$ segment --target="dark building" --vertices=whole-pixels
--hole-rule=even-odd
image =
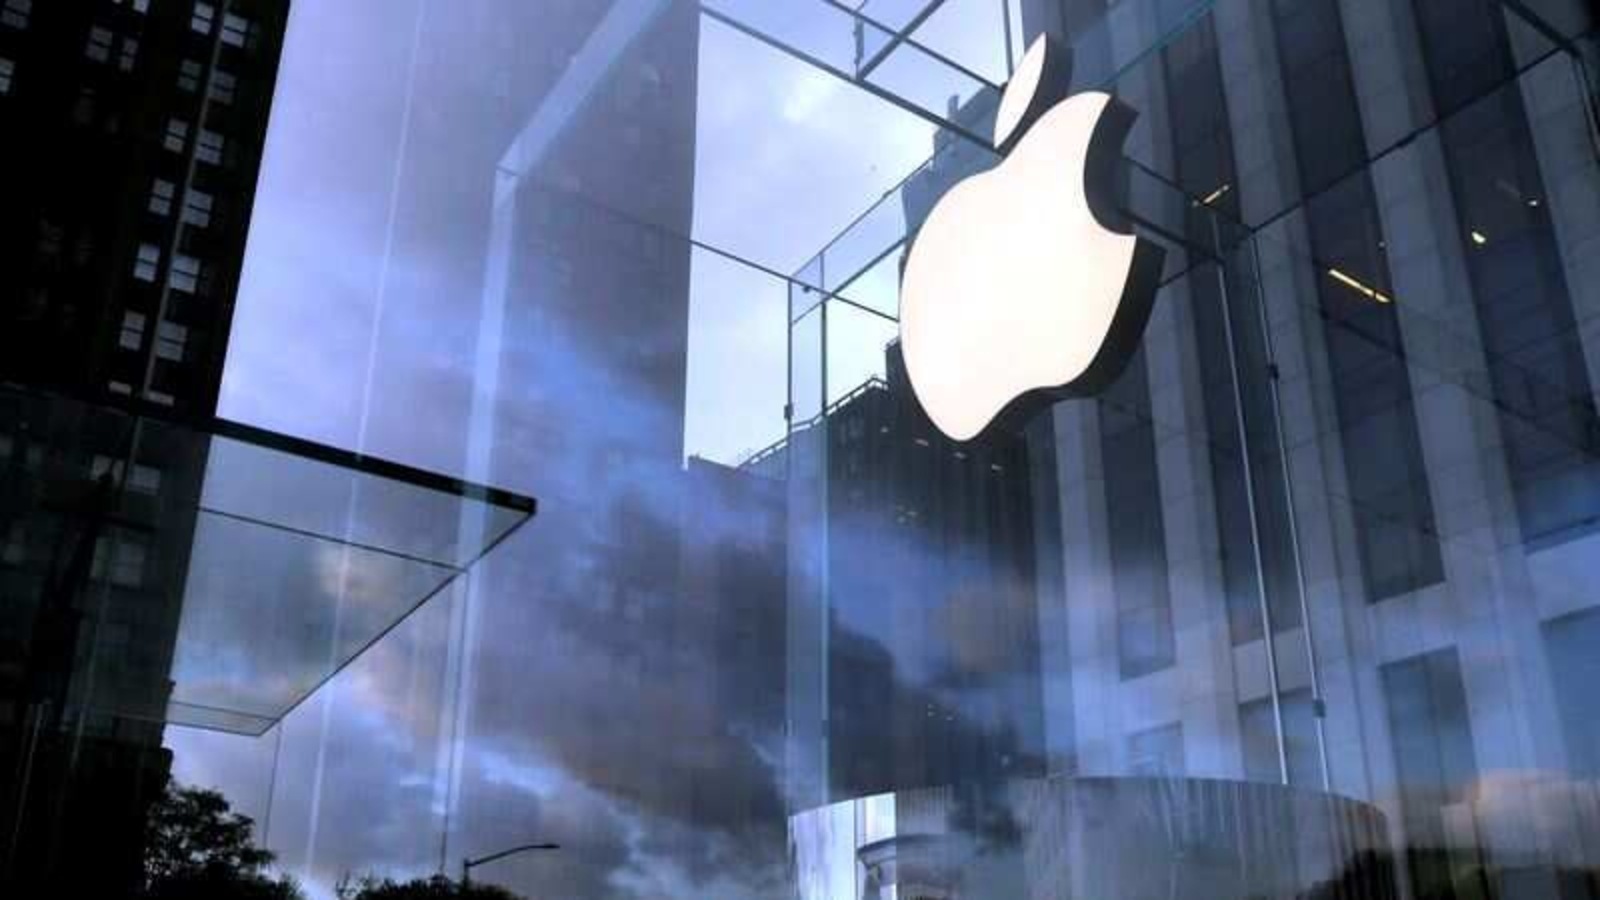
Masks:
[[[827,673],[819,681],[828,694],[825,788],[830,798],[860,796],[907,786],[986,781],[1040,772],[1043,723],[1039,689],[1034,537],[1028,444],[1023,435],[998,429],[962,444],[942,435],[921,410],[908,382],[897,344],[886,350],[886,380],[870,380],[835,402],[818,421],[792,438],[783,454],[812,454],[815,440],[826,440],[826,494]],[[773,454],[752,462],[756,469],[772,467]]]
[[[498,570],[506,585],[483,609],[486,632],[569,635],[558,655],[532,654],[505,662],[497,676],[533,683],[556,683],[590,698],[583,729],[564,729],[549,741],[591,768],[590,787],[632,800],[674,824],[705,817],[693,792],[697,779],[679,774],[704,764],[699,742],[713,710],[701,661],[663,637],[689,626],[679,614],[684,401],[694,177],[699,16],[697,5],[682,0],[569,4],[532,13],[540,39],[514,51],[540,61],[531,109],[495,164],[475,176],[494,191],[483,304],[479,375],[495,392],[473,419],[469,465],[538,493],[550,526],[528,536],[528,553]],[[483,811],[463,824],[468,846],[492,846],[515,838],[493,830],[508,814],[490,802],[497,785],[469,783],[463,805]],[[565,714],[561,693],[552,691],[508,698],[497,693],[468,698],[496,721],[513,709],[522,722]],[[564,661],[580,652],[595,665],[574,672]],[[538,829],[542,810],[528,809],[521,827]]]
[[[175,3],[138,0],[80,3],[4,0],[0,10],[0,190],[0,265],[7,273],[0,296],[0,644],[0,885],[116,897],[140,883],[145,810],[165,784],[169,764],[162,738],[182,596],[205,465],[205,442],[130,414],[142,409],[164,418],[204,422],[214,414],[288,4],[285,0]]]
[[[201,416],[214,410],[288,6],[286,0],[156,3],[145,0],[71,4],[7,0],[0,28],[0,126],[10,137],[0,149],[7,201],[0,213],[0,254],[9,276],[0,292],[0,378],[88,397],[133,397]]]
[[[745,864],[781,872],[786,850],[781,824],[786,812],[770,760],[781,759],[784,727],[783,695],[785,679],[785,611],[786,499],[784,482],[691,456],[684,474],[684,514],[680,540],[682,561],[670,632],[660,636],[680,651],[686,669],[676,683],[696,702],[685,705],[677,738],[702,750],[694,765],[679,774],[688,791],[686,820],[714,826],[740,822],[749,842]]]

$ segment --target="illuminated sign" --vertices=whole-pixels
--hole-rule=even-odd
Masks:
[[[901,296],[901,343],[909,379],[926,413],[943,432],[956,440],[971,440],[1002,414],[1024,414],[1062,397],[1091,395],[1103,389],[1124,369],[1144,330],[1159,280],[1164,250],[1135,235],[1119,208],[1114,189],[1121,147],[1137,114],[1107,93],[1085,92],[1065,98],[1071,57],[1042,37],[1031,46],[1002,96],[993,141],[1004,158],[995,168],[960,182],[940,199],[915,238],[904,269]]]

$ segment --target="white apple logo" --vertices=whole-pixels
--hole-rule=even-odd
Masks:
[[[925,411],[940,430],[956,440],[971,440],[1007,409],[1031,409],[1038,403],[1099,392],[1121,372],[1141,337],[1159,280],[1164,250],[1134,235],[1116,208],[1117,156],[1136,114],[1106,93],[1084,92],[1062,100],[1070,72],[1069,54],[1042,36],[1030,48],[1002,96],[995,127],[995,146],[1006,157],[993,169],[960,182],[940,199],[914,239],[902,276],[900,341],[910,382]]]

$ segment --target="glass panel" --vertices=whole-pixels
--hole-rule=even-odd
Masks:
[[[39,577],[77,553],[30,542],[15,560],[41,589],[18,594],[38,610],[66,601],[82,607],[89,627],[73,629],[84,643],[55,663],[85,673],[72,681],[71,704],[84,714],[261,734],[316,687],[531,516],[532,500],[224,422],[214,425],[232,437],[53,396],[10,390],[0,400],[13,416],[48,439],[34,442],[44,480],[26,505],[13,507],[12,533],[23,537],[59,534],[66,547],[83,546],[77,574],[61,585]],[[85,445],[115,452],[82,458]]]
[[[77,17],[29,0],[0,0],[1,132],[0,229],[0,896],[292,896],[366,900],[390,878],[442,896],[466,880],[528,896],[635,898],[1289,897],[1593,899],[1600,865],[1600,734],[1593,723],[1600,509],[1600,180],[1594,11],[1572,0],[865,0],[398,0],[381,3],[111,3]],[[1073,89],[1110,91],[1137,114],[1097,214],[1165,252],[1150,318],[1102,385],[1026,397],[972,440],[953,441],[929,420],[899,354],[899,284],[905,251],[946,191],[999,163],[987,137],[1012,61],[1045,32],[1074,52]],[[197,870],[173,828],[187,818],[271,852]],[[943,362],[957,375],[1028,365],[1019,341]],[[75,85],[89,32],[108,38],[116,84]],[[1093,304],[1082,284],[1059,284],[1058,303]],[[1009,213],[1042,230],[1061,209]],[[980,291],[966,301],[996,309],[1018,297]],[[206,196],[204,229],[179,220]]]
[[[944,0],[937,10],[918,26],[912,35],[921,45],[950,59],[993,83],[1004,83],[1011,74],[1007,59],[1006,9],[1004,0]]]
[[[888,371],[897,364],[898,324],[893,320],[834,298],[828,303],[826,351],[828,406],[832,408],[876,382],[884,382]]]
[[[701,249],[692,255],[685,416],[685,455],[735,465],[781,439],[785,435],[784,407],[787,401],[785,318],[790,283]]]

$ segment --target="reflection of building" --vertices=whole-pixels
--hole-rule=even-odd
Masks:
[[[698,701],[684,706],[679,738],[703,748],[705,756],[692,771],[679,773],[690,793],[688,822],[745,822],[748,831],[770,835],[763,864],[773,865],[784,857],[780,831],[773,827],[782,812],[773,777],[747,770],[782,756],[784,659],[785,494],[783,482],[691,457],[685,475],[683,532],[680,537],[682,561],[671,631],[662,636],[688,660],[684,689]]]
[[[1042,723],[1038,689],[1033,531],[1028,448],[1020,435],[999,431],[960,445],[940,434],[922,412],[909,388],[897,345],[888,349],[887,381],[870,381],[834,403],[822,419],[794,437],[782,452],[800,458],[814,451],[819,434],[826,441],[828,652],[827,689],[828,718],[825,797],[857,796],[887,789],[1034,772],[1039,764]],[[818,688],[791,683],[791,691]]]
[[[1594,138],[1568,50],[1535,34],[1593,34],[1594,12],[1577,3],[1294,2],[1194,4],[1024,3],[1024,26],[1074,37],[1082,54],[1128,67],[1114,87],[1143,116],[1126,152],[1174,180],[1190,200],[1171,231],[1189,238],[1189,259],[1173,259],[1166,287],[1133,368],[1105,397],[1055,408],[1064,579],[1058,620],[1043,631],[1046,700],[1052,770],[1094,776],[1160,771],[1293,782],[1332,790],[1380,804],[1409,855],[1408,883],[1418,896],[1455,896],[1480,879],[1507,896],[1556,896],[1552,865],[1600,866],[1588,801],[1597,769],[1596,705],[1580,691],[1600,646],[1595,580],[1600,483],[1593,319],[1600,297],[1593,261],[1600,193]],[[1239,220],[1256,235],[1223,274],[1201,253]],[[1592,883],[1563,896],[1596,896]]]
[[[7,273],[0,313],[0,378],[91,396],[131,397],[204,416],[215,406],[288,3],[282,0],[240,2],[59,4],[8,1],[0,29],[0,57],[6,61],[5,91],[0,91],[0,123],[8,134],[30,136],[0,146],[8,199],[0,213],[0,249]]]
[[[1026,35],[1049,31],[1071,43],[1080,67],[1076,88],[1108,87],[1142,115],[1125,146],[1129,212],[1170,248],[1164,288],[1139,353],[1119,381],[1098,397],[1061,403],[1029,429],[1028,456],[1050,470],[1026,486],[1035,517],[1038,667],[1046,768],[1082,780],[1164,774],[1242,783],[1283,781],[1370,803],[1387,813],[1407,896],[1599,897],[1595,794],[1600,755],[1600,711],[1589,690],[1599,652],[1600,388],[1600,286],[1593,249],[1600,238],[1600,138],[1595,133],[1594,4],[1313,0],[1220,3],[1029,0],[1020,5]],[[855,594],[834,576],[853,473],[840,470],[833,415],[821,439],[797,429],[788,448],[796,492],[830,528],[800,535],[826,564],[790,555],[830,622],[875,622],[880,591]],[[949,182],[982,163],[941,137],[937,162],[905,183],[902,200],[911,232]],[[885,664],[847,641],[816,640],[823,663],[790,653],[798,678],[824,683],[841,667]],[[840,740],[850,702],[829,697],[799,720],[802,758]],[[950,116],[978,132],[973,105]]]
[[[1384,816],[1369,804],[1271,784],[1195,779],[1059,778],[1010,780],[987,792],[947,786],[903,790],[836,802],[794,814],[790,829],[797,895],[802,900],[889,900],[906,897],[951,900],[1001,897],[1034,900],[1158,900],[1178,896],[1288,900],[1392,900],[1395,896]]]
[[[115,896],[139,880],[144,808],[164,784],[169,760],[161,742],[181,596],[204,465],[204,444],[65,397],[125,408],[147,406],[184,419],[207,419],[215,407],[287,8],[285,0],[178,3],[54,3],[7,0],[0,7],[0,130],[12,138],[0,143],[0,269],[0,378],[24,389],[7,395],[0,422],[0,745],[0,884],[23,886],[49,881],[51,892]]]
[[[935,136],[933,154],[923,168],[911,176],[901,188],[901,202],[909,232],[915,233],[942,195],[959,181],[993,166],[997,159],[990,149],[980,147],[947,131],[938,131]],[[955,97],[950,98],[948,113],[950,119],[977,134],[986,135],[992,132],[999,95],[991,91],[980,91],[961,105]]]
[[[574,694],[587,706],[582,720],[546,738],[553,752],[584,761],[587,788],[619,799],[672,828],[716,816],[701,736],[715,722],[707,662],[667,637],[682,632],[690,643],[716,639],[699,628],[736,627],[709,608],[685,609],[678,603],[680,570],[717,583],[730,559],[703,557],[683,545],[680,500],[698,489],[718,492],[715,475],[682,473],[684,404],[695,149],[699,12],[686,0],[563,4],[559,10],[534,10],[535,56],[549,61],[536,85],[534,109],[495,167],[480,174],[495,190],[479,362],[481,383],[497,385],[494,404],[475,415],[471,465],[537,492],[550,527],[530,536],[524,553],[506,562],[507,589],[486,595],[485,632],[566,635],[592,665],[578,668],[567,655],[517,660],[499,676],[569,686],[545,714],[567,717]],[[488,681],[473,716],[496,719],[517,708],[521,723],[537,720],[550,697],[507,697],[508,681]],[[468,821],[463,843],[478,847],[517,838],[480,832]],[[505,815],[497,797],[467,795],[463,807]]]

